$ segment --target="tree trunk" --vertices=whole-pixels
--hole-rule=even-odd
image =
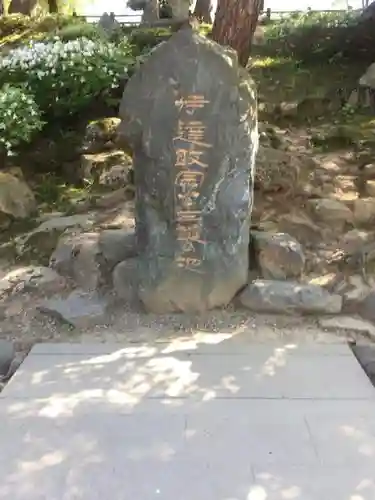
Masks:
[[[211,16],[212,8],[212,4],[211,0],[197,0],[195,6],[194,15],[199,21],[210,24],[212,21]]]
[[[245,68],[250,55],[252,39],[256,28],[261,5],[261,0],[219,0],[212,32],[212,38],[222,45],[228,45],[237,51],[239,63]]]
[[[49,13],[53,14],[54,13],[58,13],[58,4],[57,0],[48,0],[48,5]]]

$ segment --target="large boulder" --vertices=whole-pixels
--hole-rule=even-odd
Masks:
[[[336,314],[341,312],[342,306],[342,297],[338,295],[332,294],[317,285],[311,284],[301,284],[297,282],[285,281],[261,280],[255,280],[240,294],[239,301],[244,307],[256,312],[289,314],[293,313],[314,314]]]
[[[19,178],[7,172],[0,172],[0,215],[8,216],[15,219],[27,219],[36,209],[36,203],[34,195],[28,186],[22,178]]]
[[[238,64],[236,55],[232,50],[224,48],[186,27],[159,46],[131,79],[125,89],[120,110],[122,121],[118,131],[132,147],[136,193],[136,233],[141,255],[138,268],[140,298],[148,310],[157,312],[176,311],[200,311],[227,304],[247,281],[249,232],[252,197],[254,162],[258,141],[255,88],[250,76]]]

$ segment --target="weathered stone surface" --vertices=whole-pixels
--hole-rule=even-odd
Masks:
[[[17,244],[17,251],[18,255],[31,254],[37,256],[41,263],[48,262],[51,254],[55,249],[58,243],[60,236],[67,230],[74,230],[81,231],[90,229],[93,225],[96,219],[90,214],[81,214],[77,215],[62,217],[55,217],[45,221],[33,231],[18,239]]]
[[[189,15],[190,0],[169,0],[168,5],[171,9],[173,18],[180,19],[186,19],[190,16]]]
[[[126,188],[122,188],[106,193],[93,199],[92,198],[92,203],[95,207],[107,209],[116,207],[126,200]]]
[[[254,239],[254,246],[258,265],[261,271],[262,277],[265,279],[283,280],[291,278],[299,278],[303,271],[305,263],[305,256],[302,248],[298,241],[293,238],[289,235],[284,233],[272,233],[266,232],[254,231],[250,234]]]
[[[121,29],[121,26],[117,21],[113,12],[112,11],[109,15],[107,12],[104,12],[101,17],[98,23],[98,27],[103,30],[106,34],[110,36]]]
[[[85,293],[79,290],[75,290],[66,298],[52,298],[45,301],[37,307],[41,312],[49,315],[59,320],[67,323],[77,328],[86,328],[104,321],[106,314],[108,305],[108,301],[94,292],[92,293]]]
[[[370,240],[372,234],[367,231],[360,230],[356,229],[352,229],[343,235],[340,239],[339,245],[341,250],[346,253],[352,254],[360,250],[363,245]]]
[[[360,85],[365,87],[369,87],[373,89],[375,89],[375,63],[372,63],[365,72],[360,79],[359,82]]]
[[[119,188],[128,184],[131,178],[131,174],[132,162],[130,157],[125,152],[115,150],[114,151],[104,152],[93,154],[83,154],[81,160],[81,180],[92,183],[95,185],[110,186],[108,187]]]
[[[74,235],[67,234],[61,237],[56,249],[51,256],[50,261],[50,266],[62,275],[72,278],[79,286],[83,291],[93,291],[103,286],[110,284],[112,270],[120,262],[137,254],[137,250],[134,230],[122,229],[117,229],[113,230],[105,230],[98,232],[81,233]]]
[[[314,216],[316,220],[323,223],[328,224],[338,229],[343,228],[345,224],[353,222],[353,214],[351,210],[343,203],[339,201],[332,199],[316,199],[312,200],[309,200],[309,207]]]
[[[74,235],[67,235],[61,238],[55,251],[51,256],[50,262],[50,266],[61,274],[70,277],[85,291],[93,291],[99,288],[102,283],[100,265],[99,234],[95,232],[89,233],[82,233]]]
[[[297,214],[291,213],[282,215],[278,220],[278,227],[280,230],[289,234],[301,243],[309,243],[314,242],[321,241],[321,231],[318,226],[311,221],[305,214]]]
[[[371,163],[373,164],[367,164],[363,167],[362,172],[363,176],[367,179],[375,179],[375,163]]]
[[[112,147],[112,146],[116,139],[117,129],[122,120],[116,117],[109,117],[90,122],[86,128],[85,135],[82,146],[82,153],[92,154],[101,153],[105,149],[108,144]]]
[[[301,162],[298,156],[294,155],[282,150],[266,146],[260,145],[256,161],[255,181],[260,190],[264,192],[291,191],[296,189],[298,185],[301,168]]]
[[[354,219],[355,223],[364,225],[368,224],[372,224],[375,220],[375,198],[358,198],[353,202]]]
[[[369,322],[362,319],[357,318],[350,316],[340,316],[336,317],[328,318],[323,318],[319,319],[319,324],[322,328],[326,330],[338,332],[341,330],[359,334],[362,334],[373,337],[375,340],[375,326]]]
[[[100,233],[99,244],[99,250],[104,260],[109,268],[113,269],[116,265],[125,260],[136,256],[138,252],[135,234],[134,230],[130,229],[116,229],[110,230],[104,230]]]
[[[247,73],[238,66],[234,52],[218,45],[188,28],[179,31],[157,48],[126,85],[120,110],[123,121],[118,130],[133,148],[134,171],[136,190],[136,232],[141,254],[139,269],[140,297],[148,310],[159,312],[170,311],[199,311],[226,304],[247,281],[250,208],[252,199],[253,169],[258,139],[256,113],[256,100],[254,86]]]
[[[368,284],[364,283],[363,277],[359,275],[353,275],[347,278],[346,288],[343,294],[343,311],[350,314],[358,312],[360,308],[362,303],[370,292],[371,292],[371,288]]]
[[[139,284],[138,279],[139,258],[130,258],[118,264],[113,271],[113,284],[117,297],[129,303],[137,302],[138,298],[138,288]]]
[[[335,314],[341,312],[342,302],[342,298],[338,295],[333,295],[317,285],[307,284],[300,284],[295,282],[264,280],[256,280],[245,289],[241,294],[239,298],[241,304],[251,310],[259,312],[290,313],[298,312],[308,314],[326,313],[331,314]]]
[[[0,378],[6,376],[8,372],[15,354],[15,350],[12,343],[6,340],[0,339]]]
[[[371,290],[359,305],[358,310],[359,314],[364,318],[375,323],[375,290]]]
[[[47,267],[39,266],[27,266],[18,268],[6,274],[0,281],[0,297],[4,294],[11,294],[25,291],[28,292],[37,292],[45,294],[54,293],[62,289],[65,285],[65,280],[53,270]]]
[[[26,183],[21,179],[9,173],[0,172],[0,214],[4,214],[6,216],[10,216],[16,219],[24,219],[30,217],[36,209],[36,203],[34,195]]]

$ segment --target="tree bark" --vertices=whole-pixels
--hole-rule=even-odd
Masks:
[[[58,13],[58,4],[57,0],[48,0],[48,5],[49,13],[53,14],[54,13]]]
[[[195,6],[194,15],[199,21],[210,24],[212,21],[211,15],[212,9],[212,4],[211,0],[197,0]]]
[[[212,32],[212,38],[222,45],[228,45],[234,49],[237,53],[239,62],[245,68],[250,55],[252,39],[256,28],[262,0],[219,0]]]

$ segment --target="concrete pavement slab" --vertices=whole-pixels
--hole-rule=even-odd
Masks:
[[[279,344],[250,346],[244,342],[244,351],[240,350],[241,343],[217,350],[213,343],[187,349],[165,343],[161,345],[74,345],[70,354],[68,345],[40,346],[33,350],[0,397],[0,500],[103,500],[255,500],[375,500],[375,391],[347,346],[337,345],[290,348]]]

